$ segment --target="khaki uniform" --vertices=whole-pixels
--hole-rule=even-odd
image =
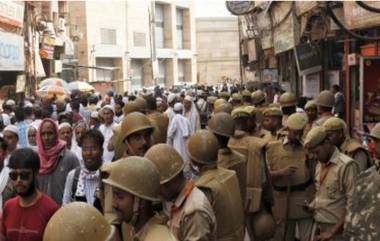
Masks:
[[[312,128],[313,127],[313,123],[307,123],[304,129],[303,139],[305,139],[305,138],[308,133]]]
[[[194,187],[192,182],[188,182],[184,189],[181,192],[173,204],[168,224],[171,231],[177,238],[179,240],[216,241],[216,219],[211,204],[203,192],[196,187]]]
[[[314,215],[314,220],[318,229],[322,232],[330,229],[334,225],[345,215],[346,211],[351,208],[353,191],[354,191],[355,183],[358,172],[358,167],[354,160],[343,154],[336,148],[328,163],[326,164],[318,163],[316,169],[315,177],[316,183],[316,196],[314,200],[311,204],[311,207],[315,210]],[[337,233],[332,240],[343,240],[342,235]],[[324,176],[326,178],[320,178]]]
[[[331,115],[333,114],[325,114],[321,116],[313,123],[313,127],[316,126],[323,126],[323,125],[326,121],[328,119],[333,116]]]
[[[352,138],[346,138],[346,139],[340,147],[341,152],[349,156],[356,161],[359,167],[359,172],[361,172],[367,169],[370,165],[370,157],[366,149],[356,140]]]
[[[266,155],[269,167],[272,171],[283,169],[290,165],[297,166],[296,172],[290,177],[280,177],[272,183],[273,187],[274,201],[273,212],[275,219],[279,226],[275,236],[276,240],[280,240],[286,232],[286,240],[294,240],[295,236],[296,226],[298,224],[299,236],[300,241],[308,241],[312,230],[312,214],[301,207],[305,200],[309,202],[313,200],[315,192],[313,181],[313,176],[312,169],[309,168],[306,155],[307,151],[302,145],[295,147],[290,145],[287,138],[283,140],[270,143],[267,146],[267,150]],[[285,232],[285,224],[287,221],[287,229]]]
[[[264,129],[260,126],[256,126],[258,127],[252,132],[251,131],[251,136],[252,136],[260,138],[269,139],[270,132]]]
[[[151,122],[154,127],[154,130],[152,135],[153,141],[154,144],[161,143],[166,143],[167,139],[167,132],[169,121],[169,119],[167,115],[157,112],[153,112],[148,114],[147,115],[147,116]]]
[[[222,241],[243,241],[245,229],[244,224],[244,214],[239,188],[239,183],[235,172],[222,168],[215,167],[205,170],[201,170],[200,177],[194,184],[201,189],[207,196],[213,208],[215,214],[217,225],[217,240]]]
[[[240,153],[236,151],[227,148],[223,149],[218,150],[218,166],[221,167],[231,170],[235,171],[238,179],[239,180],[239,184],[241,196],[243,201],[245,200],[246,178],[246,171],[247,157]]]

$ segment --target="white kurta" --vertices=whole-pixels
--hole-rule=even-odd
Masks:
[[[110,141],[110,140],[114,134],[113,129],[114,123],[108,126],[107,126],[104,124],[103,124],[99,127],[99,131],[103,134],[104,138],[103,151],[103,159],[104,163],[108,163],[111,162],[114,156],[114,151],[109,151],[108,149],[108,145]]]
[[[167,133],[168,140],[168,144],[172,145],[179,153],[186,163],[189,159],[187,154],[187,150],[186,145],[187,138],[189,138],[191,134],[191,128],[189,120],[187,118],[180,114],[176,114],[173,118],[168,128],[168,135]]]
[[[185,111],[184,109],[183,113],[184,117],[185,117],[189,120],[191,128],[191,135],[195,133],[197,130],[201,129],[200,121],[200,117],[198,112],[196,108],[194,103],[192,103],[192,106],[190,111]]]
[[[175,113],[172,107],[169,106],[165,112],[166,116],[167,115],[169,120],[168,125],[169,126],[172,120],[175,115]]]

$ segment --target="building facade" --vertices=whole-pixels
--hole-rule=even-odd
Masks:
[[[228,79],[233,80],[240,80],[239,48],[239,42],[238,17],[215,17],[211,18],[196,18],[197,54],[198,81],[203,84],[212,85],[219,84]]]
[[[117,92],[131,91],[150,86],[159,85],[168,87],[183,82],[196,83],[195,26],[192,3],[188,1],[159,1],[137,0],[135,1],[110,1],[106,2],[96,1],[77,1],[69,3],[71,21],[77,24],[84,36],[76,45],[76,56],[79,61],[79,66],[83,66],[79,72],[79,78],[93,82],[102,83],[102,88],[111,89]]]

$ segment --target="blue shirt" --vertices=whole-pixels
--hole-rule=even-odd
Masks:
[[[27,132],[30,125],[31,124],[26,123],[26,121],[20,121],[22,122],[18,122],[14,125],[16,125],[18,129],[18,143],[19,143],[21,147],[28,147],[28,142],[27,138],[28,138]]]

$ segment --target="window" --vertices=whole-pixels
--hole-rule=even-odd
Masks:
[[[134,32],[133,34],[133,38],[134,46],[137,47],[145,47],[146,45],[145,33],[139,32]]]
[[[165,84],[166,74],[166,61],[162,59],[158,60],[159,62],[159,75],[157,80],[157,84]]]
[[[99,81],[112,81],[114,78],[114,72],[111,70],[107,70],[97,69],[96,72],[96,80]],[[99,67],[114,67],[114,63],[113,59],[109,58],[96,58],[96,66]]]
[[[177,48],[179,49],[183,49],[184,47],[183,40],[184,42],[183,33],[183,10],[181,9],[177,9],[176,12],[176,25],[177,43]]]
[[[116,45],[116,30],[114,29],[108,29],[102,28],[100,29],[101,37],[101,44],[110,45]]]
[[[160,4],[156,4],[155,7],[155,31],[156,47],[159,48],[164,48],[164,6]]]
[[[131,67],[132,75],[131,82],[132,87],[141,88],[143,84],[143,61],[141,60],[135,59],[131,61]]]

